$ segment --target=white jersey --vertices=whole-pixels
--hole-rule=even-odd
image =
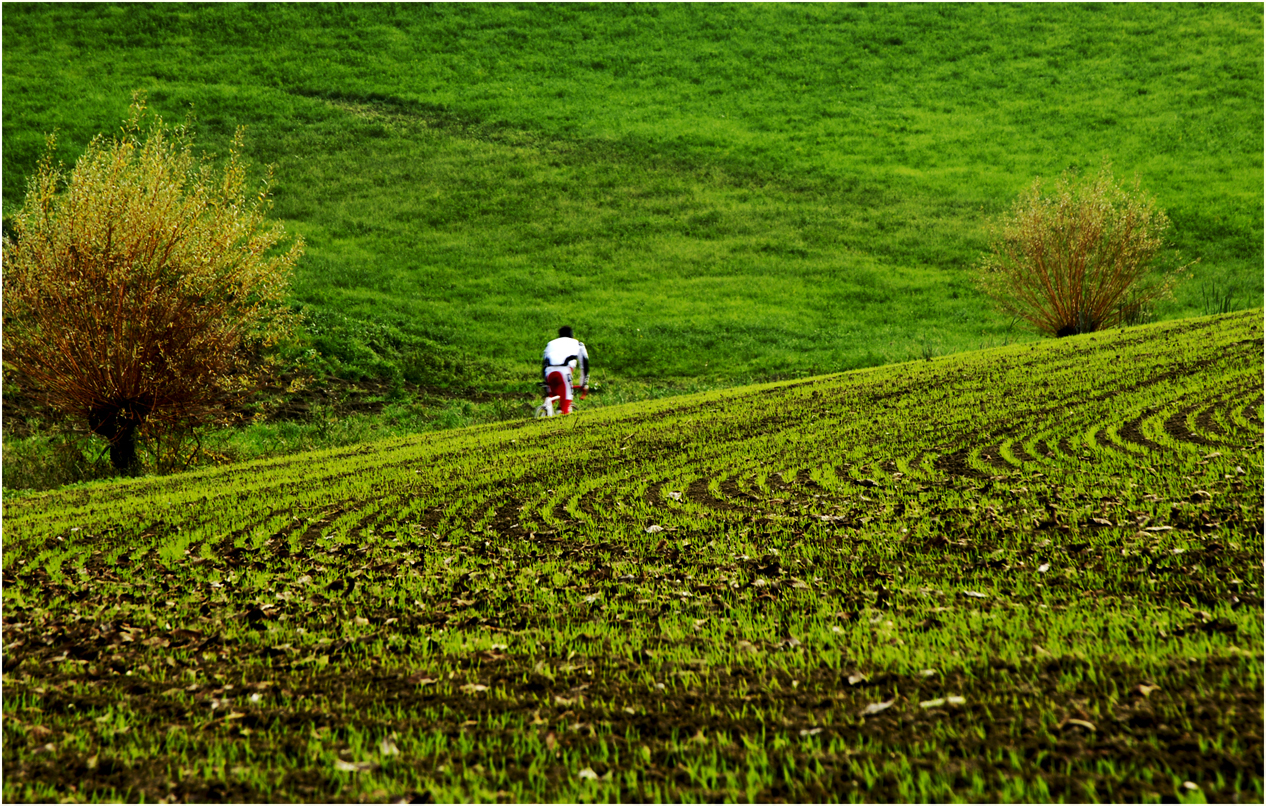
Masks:
[[[565,370],[568,377],[576,370],[581,370],[581,387],[587,384],[589,365],[589,357],[584,344],[576,339],[569,337],[559,337],[549,342],[544,350],[543,359],[543,376],[547,374],[552,370]]]

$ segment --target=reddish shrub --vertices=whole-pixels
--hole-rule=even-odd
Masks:
[[[1171,222],[1136,182],[1130,188],[1117,183],[1106,163],[1096,176],[1079,181],[1070,172],[1060,176],[1050,193],[1044,192],[1039,177],[999,223],[990,251],[977,267],[977,283],[1004,312],[1027,321],[1040,332],[1060,337],[1135,322],[1154,302],[1168,295],[1186,265],[1170,270],[1158,269],[1158,259],[1165,249],[1164,234]]]

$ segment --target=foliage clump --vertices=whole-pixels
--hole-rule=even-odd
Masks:
[[[293,328],[294,317],[283,303],[291,273],[304,247],[300,238],[284,249],[277,247],[285,233],[279,222],[269,222],[271,170],[256,189],[249,187],[241,129],[236,134],[226,163],[218,169],[207,157],[195,157],[189,123],[172,129],[148,112],[143,95],[136,95],[120,135],[94,138],[69,174],[53,158],[54,138],[28,185],[26,200],[3,241],[4,369],[33,400],[86,423],[92,432],[109,440],[112,464],[124,470],[136,467],[138,434],[173,447],[236,397],[250,390],[265,365],[258,356]]]
[[[1106,162],[1095,176],[1078,178],[1073,172],[1063,172],[1050,191],[1044,191],[1040,176],[1016,201],[1009,213],[1001,218],[989,254],[978,263],[976,277],[979,287],[1006,313],[1030,323],[1038,332],[1061,337],[1144,321],[1153,304],[1169,295],[1186,265],[1166,270],[1158,265],[1166,247],[1164,236],[1171,223],[1165,213],[1135,180],[1130,187],[1118,182]]]

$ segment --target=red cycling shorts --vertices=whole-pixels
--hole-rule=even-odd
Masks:
[[[545,376],[550,395],[559,397],[560,410],[561,414],[569,414],[572,406],[573,392],[570,374],[559,371],[551,371]]]

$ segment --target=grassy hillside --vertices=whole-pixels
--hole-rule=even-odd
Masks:
[[[133,90],[145,89],[154,107],[174,121],[193,109],[204,145],[222,152],[234,127],[248,125],[252,158],[277,165],[277,211],[310,245],[295,285],[295,299],[341,326],[313,335],[336,373],[400,376],[419,384],[530,389],[540,346],[563,321],[574,323],[607,380],[688,378],[722,383],[851,368],[1014,341],[1024,336],[990,312],[966,279],[966,268],[987,244],[983,224],[1036,176],[1112,161],[1119,175],[1137,176],[1174,218],[1174,240],[1187,258],[1201,258],[1196,276],[1160,314],[1164,318],[1205,313],[1202,292],[1231,290],[1242,307],[1262,300],[1262,8],[1256,4],[786,5],[18,4],[3,8],[3,210],[18,204],[46,132],[59,131],[61,156],[72,161],[90,136],[117,127]],[[401,335],[390,344],[366,334],[382,324]]]
[[[1262,310],[1256,310],[585,413],[567,420],[506,423],[157,479],[83,487],[4,500],[4,799],[9,800],[472,801],[1104,801],[1262,802]]]

